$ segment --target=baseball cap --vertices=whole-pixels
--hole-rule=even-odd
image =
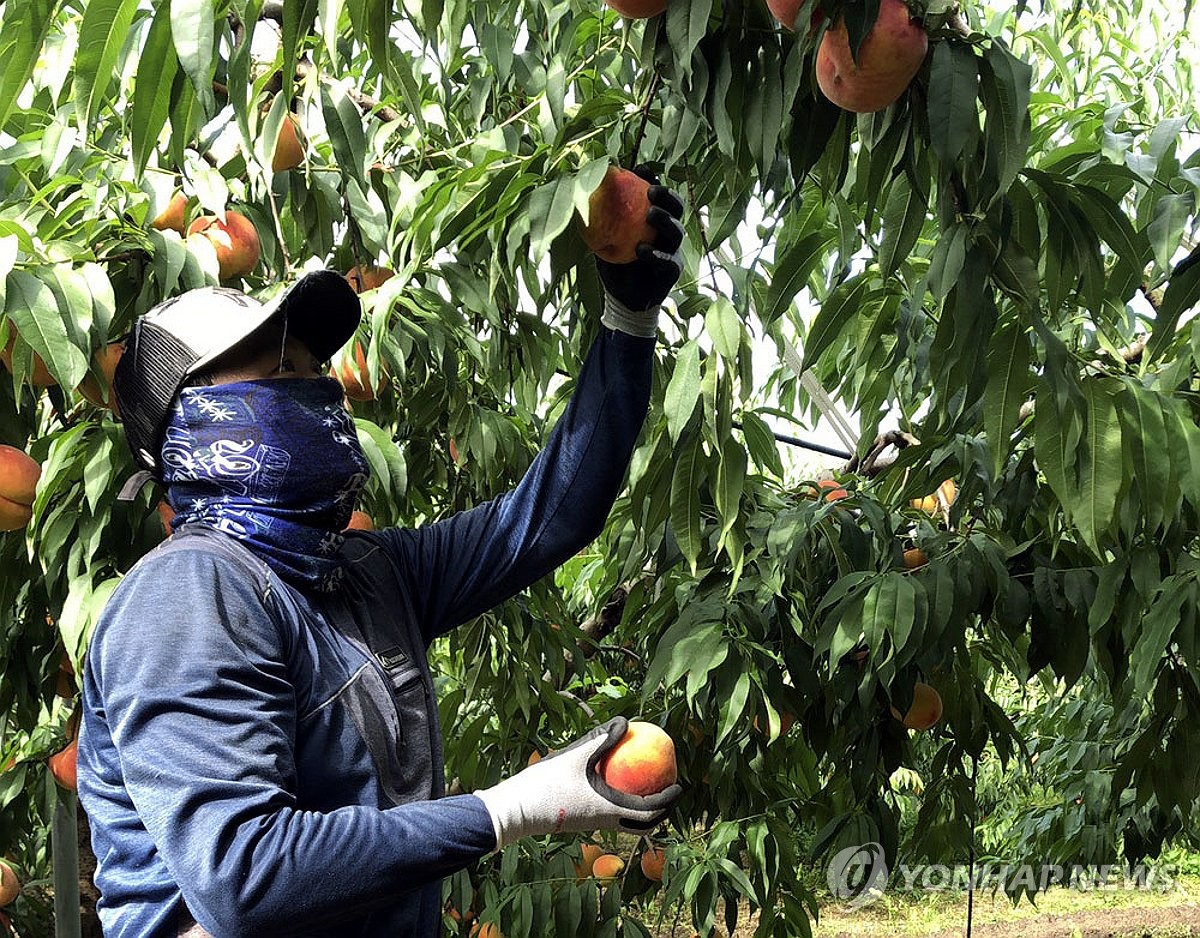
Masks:
[[[343,275],[329,269],[308,273],[273,301],[264,303],[240,291],[222,287],[199,287],[162,302],[137,319],[128,337],[113,379],[113,389],[134,461],[144,470],[157,477],[162,438],[170,408],[185,381],[277,317],[285,317],[287,332],[302,341],[319,360],[327,360],[354,334],[362,314],[358,296]]]

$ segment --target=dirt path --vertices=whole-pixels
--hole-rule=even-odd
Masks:
[[[971,938],[1197,938],[1200,934],[1200,908],[1177,907],[1173,908],[1135,908],[1090,910],[1059,914],[1049,913],[1007,922],[996,922],[974,925]],[[942,928],[921,934],[902,926],[893,931],[884,923],[864,929],[860,926],[850,930],[841,930],[835,924],[826,922],[816,933],[819,938],[864,938],[887,935],[909,935],[922,934],[922,938],[964,938],[965,928]]]

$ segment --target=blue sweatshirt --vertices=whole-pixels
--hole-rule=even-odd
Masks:
[[[346,584],[337,594],[306,594],[283,582],[245,546],[217,532],[184,529],[134,567],[115,591],[92,636],[85,670],[78,792],[91,821],[100,914],[106,936],[175,936],[188,929],[217,936],[432,936],[440,934],[441,879],[495,849],[491,816],[475,795],[444,797],[442,742],[426,649],[435,637],[487,610],[545,575],[597,536],[621,484],[648,405],[653,340],[602,329],[582,368],[571,402],[517,488],[474,509],[419,528],[354,533],[345,540]]]

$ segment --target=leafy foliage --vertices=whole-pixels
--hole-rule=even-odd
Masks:
[[[876,840],[888,850],[961,860],[978,838],[977,764],[1034,766],[1049,791],[1082,793],[1082,810],[1031,802],[1002,839],[1015,854],[1062,862],[1140,858],[1194,828],[1200,692],[1196,621],[1200,479],[1197,192],[1195,59],[1183,19],[1146,3],[1092,9],[1056,0],[1014,11],[919,3],[932,50],[914,84],[887,110],[855,118],[816,91],[811,60],[827,23],[844,13],[856,48],[879,4],[823,1],[813,34],[782,31],[758,0],[672,0],[666,14],[640,24],[578,0],[271,2],[7,2],[0,30],[0,347],[11,341],[11,379],[0,383],[0,440],[28,449],[44,466],[31,526],[0,537],[0,697],[5,705],[4,752],[20,756],[0,778],[0,842],[45,868],[45,838],[31,827],[54,802],[40,759],[60,745],[70,702],[53,697],[62,652],[79,666],[91,624],[117,579],[162,536],[152,495],[121,504],[114,494],[132,467],[110,411],[80,395],[83,380],[106,381],[95,355],[160,299],[218,279],[211,243],[150,225],[181,187],[190,218],[236,208],[256,225],[263,259],[243,285],[267,295],[303,267],[385,265],[398,275],[362,297],[368,313],[359,337],[378,399],[353,405],[375,477],[363,504],[379,523],[421,523],[478,502],[518,479],[559,411],[600,317],[600,283],[573,223],[610,162],[648,161],[688,202],[687,272],[664,318],[651,410],[627,485],[599,542],[552,578],[451,636],[435,648],[449,768],[463,791],[489,783],[614,712],[661,719],[678,742],[686,794],[672,817],[661,908],[684,910],[703,933],[750,904],[760,934],[806,934],[816,907],[811,870],[829,850]],[[520,843],[452,879],[451,901],[501,923],[505,934],[637,935],[654,886],[630,872],[617,888],[575,882],[576,842]],[[860,440],[843,500],[825,501],[785,466],[766,418],[804,420],[818,409],[783,356],[793,343],[820,384],[858,415]],[[888,711],[906,707],[918,678],[940,689],[946,718],[927,738],[912,739]],[[270,157],[290,109],[306,138],[303,166],[272,174]],[[889,415],[914,439],[890,465],[866,458]],[[959,495],[933,517],[909,505],[953,476]],[[925,781],[915,819],[894,780],[915,769]],[[1026,703],[996,692],[1001,681],[1033,688]],[[901,551],[915,544],[930,561],[906,570]]]

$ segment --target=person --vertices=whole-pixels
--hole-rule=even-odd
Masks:
[[[660,822],[680,788],[643,798],[613,790],[597,775],[596,764],[622,737],[627,721],[614,718],[563,750],[483,791],[445,796],[441,736],[426,649],[436,637],[491,608],[554,569],[598,534],[617,495],[648,406],[657,310],[679,276],[682,203],[670,189],[653,185],[648,219],[658,234],[629,265],[597,262],[606,293],[602,323],[567,407],[516,489],[472,509],[416,528],[343,531],[369,471],[336,379],[321,375],[322,364],[353,335],[360,319],[359,299],[340,275],[328,270],[307,274],[272,305],[225,288],[200,288],[163,302],[135,322],[113,381],[127,439],[143,476],[159,479],[175,512],[172,536],[133,567],[114,592],[95,628],[84,667],[78,794],[91,823],[101,924],[109,936],[440,935],[442,878],[526,835],[601,829],[645,830]]]

